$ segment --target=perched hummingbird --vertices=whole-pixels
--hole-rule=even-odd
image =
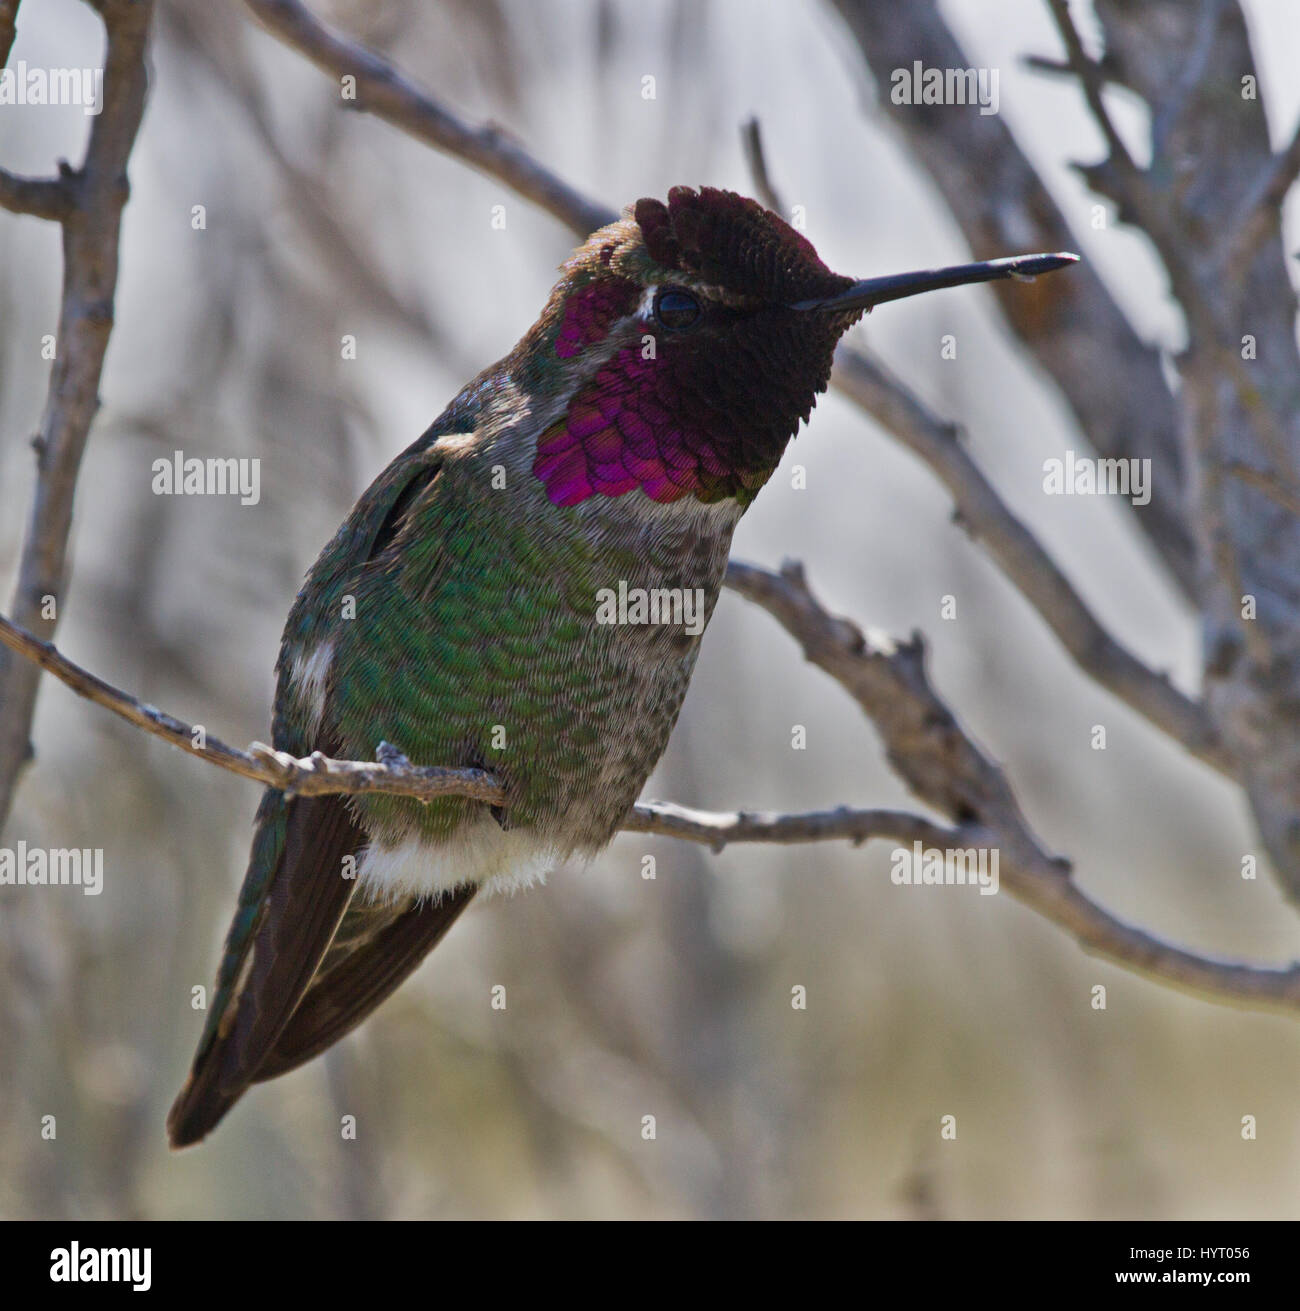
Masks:
[[[723,190],[674,188],[666,202],[643,198],[573,253],[538,320],[508,356],[468,383],[439,419],[376,479],[315,563],[289,614],[279,657],[272,742],[291,754],[370,760],[386,742],[417,764],[488,768],[506,789],[503,807],[454,798],[425,803],[390,795],[296,797],[268,788],[258,810],[250,860],[192,1070],[167,1119],[173,1147],[203,1139],[247,1088],[310,1060],[358,1024],[414,970],[479,891],[523,888],[569,857],[591,858],[610,842],[668,742],[696,662],[701,624],[674,623],[670,606],[652,623],[604,623],[597,617],[604,591],[700,597],[706,622],[719,594],[734,528],[828,382],[836,340],[873,305],[929,290],[1004,277],[1030,277],[1075,261],[1075,255],[1034,255],[856,282],[828,270],[806,238],[754,201]]]

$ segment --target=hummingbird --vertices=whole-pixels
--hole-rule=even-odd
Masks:
[[[1022,256],[857,281],[830,271],[803,235],[754,200],[720,189],[675,187],[666,200],[640,199],[568,258],[540,316],[512,352],[467,384],[435,422],[375,479],[311,568],[286,621],[278,663],[271,741],[279,751],[364,760],[394,749],[413,764],[484,768],[503,785],[505,804],[378,795],[296,796],[268,787],[257,811],[250,858],[192,1068],[167,1120],[172,1147],[204,1138],[251,1085],[277,1077],[318,1055],[362,1021],[410,975],[476,896],[525,888],[567,859],[591,860],[611,841],[669,741],[724,577],[733,531],[828,384],[837,340],[873,306],[922,292],[1000,278],[1030,278],[1076,261],[1070,253]],[[608,596],[698,598],[700,622],[684,623],[684,606],[629,606],[611,618]]]

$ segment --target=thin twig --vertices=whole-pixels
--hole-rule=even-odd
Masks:
[[[961,833],[909,812],[890,810],[861,810],[848,807],[799,814],[743,811],[725,813],[702,811],[662,802],[638,803],[621,826],[623,832],[656,834],[699,843],[718,853],[732,843],[800,844],[815,841],[846,840],[857,846],[879,837],[910,844],[918,840],[928,847],[946,849],[966,846]]]
[[[74,194],[66,178],[31,178],[14,174],[8,170],[0,169],[0,207],[16,214],[27,215],[60,222],[70,214],[74,203]]]
[[[1137,165],[1117,129],[1105,103],[1104,92],[1108,78],[1102,66],[1087,54],[1066,0],[1046,0],[1066,49],[1068,63],[1076,74],[1090,113],[1106,141],[1109,157],[1103,164],[1080,170],[1093,186],[1099,188],[1109,180],[1109,193],[1129,212],[1122,216],[1136,220],[1152,239],[1168,272],[1175,293],[1197,335],[1206,340],[1214,340],[1215,318],[1185,251],[1187,243],[1178,237],[1181,219],[1176,202],[1168,192],[1156,189],[1146,172]]]
[[[616,213],[581,194],[539,163],[497,125],[470,125],[372,51],[336,35],[296,0],[245,0],[255,17],[269,30],[329,74],[355,79],[355,98],[342,103],[372,113],[422,141],[467,162],[483,174],[502,181],[521,196],[551,214],[583,238],[618,217]]]
[[[1230,460],[1222,463],[1222,472],[1257,490],[1290,513],[1300,518],[1300,491],[1272,474],[1258,469],[1239,460]]]
[[[778,214],[785,214],[782,200],[773,183],[767,163],[760,122],[757,117],[751,117],[742,127],[742,143],[757,198],[769,209]]]

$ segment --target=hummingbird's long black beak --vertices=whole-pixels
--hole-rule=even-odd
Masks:
[[[1037,276],[1078,262],[1080,256],[1065,252],[1017,256],[867,279],[831,296],[793,303],[789,308],[800,311],[839,312],[870,309],[879,304],[934,290],[960,285],[1007,278],[1029,281]]]

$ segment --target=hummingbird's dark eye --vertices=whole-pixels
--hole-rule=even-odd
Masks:
[[[653,308],[654,316],[665,329],[679,331],[690,327],[698,320],[701,311],[698,300],[691,294],[679,289],[661,290],[656,296]]]

